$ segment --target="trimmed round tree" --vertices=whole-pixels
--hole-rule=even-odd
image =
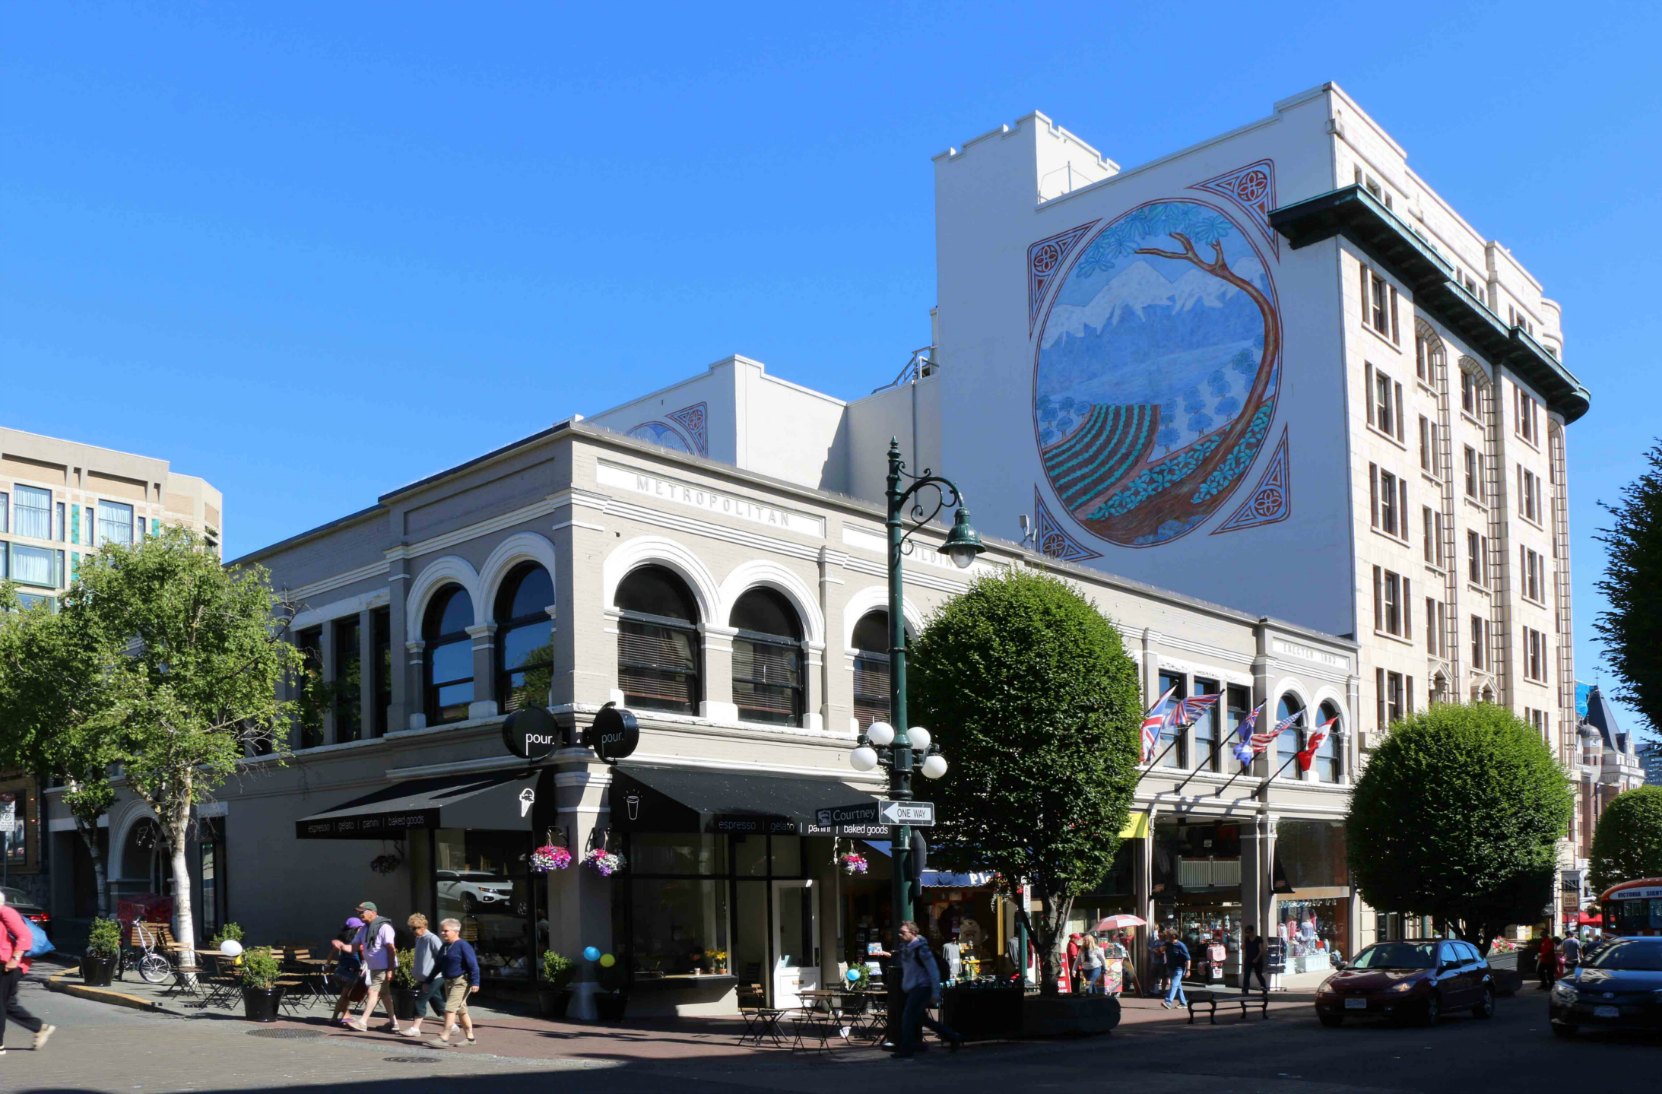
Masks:
[[[1618,795],[1606,806],[1595,830],[1590,857],[1590,881],[1594,890],[1599,892],[1622,881],[1662,876],[1662,786],[1641,786]]]
[[[1566,775],[1536,731],[1500,706],[1438,704],[1395,725],[1357,780],[1347,821],[1348,855],[1352,876],[1362,897],[1374,908],[1431,917],[1483,951],[1507,924],[1536,922],[1551,899],[1557,840],[1566,833],[1574,801]]]
[[[1074,898],[1099,883],[1113,863],[1136,784],[1141,703],[1136,670],[1112,624],[1071,586],[1046,575],[1020,571],[981,579],[938,611],[913,647],[909,702],[916,723],[931,727],[952,765],[941,781],[916,787],[937,802],[936,838],[945,845],[937,857],[955,866],[997,870],[1006,893],[1023,878],[1044,908],[1034,931],[1043,969],[1041,991],[1056,992],[1059,945]]]

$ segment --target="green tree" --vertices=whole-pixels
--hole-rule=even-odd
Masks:
[[[112,714],[121,705],[99,652],[69,620],[44,602],[22,610],[9,584],[0,587],[0,754],[26,766],[43,781],[61,783],[65,789],[62,801],[70,812],[93,865],[98,915],[107,917],[112,909],[105,858],[98,837],[98,822],[114,802],[116,792],[109,779],[110,766],[120,759]]]
[[[188,945],[195,937],[186,838],[194,804],[206,800],[250,751],[271,749],[287,729],[291,705],[277,699],[278,684],[302,670],[301,653],[281,637],[284,615],[262,567],[228,569],[187,530],[172,528],[132,546],[109,544],[82,560],[79,579],[64,598],[63,617],[101,657],[114,706],[103,718],[113,729],[127,784],[154,812],[170,849],[178,936]]]
[[[1607,569],[1596,585],[1610,606],[1597,617],[1595,626],[1621,687],[1616,698],[1635,706],[1654,729],[1662,726],[1662,660],[1656,653],[1662,646],[1662,443],[1647,452],[1648,469],[1622,491],[1620,504],[1604,506],[1615,522],[1597,537],[1607,548]]]
[[[914,645],[909,700],[919,724],[932,726],[952,765],[943,779],[927,788],[938,807],[940,856],[950,865],[996,870],[1008,889],[1024,879],[1043,904],[1035,935],[1043,969],[1041,991],[1056,992],[1059,946],[1075,896],[1099,883],[1113,863],[1138,778],[1141,703],[1136,670],[1112,624],[1073,588],[1054,578],[1026,571],[981,579],[937,613]]]
[[[1557,841],[1566,832],[1574,805],[1568,779],[1537,732],[1503,708],[1490,704],[1439,704],[1394,725],[1357,780],[1347,821],[1348,862],[1360,894],[1374,908],[1429,916],[1485,951],[1496,933],[1508,924],[1535,922],[1550,899]]]
[[[1618,794],[1606,807],[1599,820],[1592,843],[1590,861],[1590,881],[1594,891],[1601,891],[1622,881],[1651,877],[1662,877],[1662,786],[1643,786]]]

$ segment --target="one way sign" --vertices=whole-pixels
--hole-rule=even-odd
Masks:
[[[916,827],[932,827],[935,823],[935,807],[933,802],[913,801],[886,801],[879,801],[879,817],[885,823],[893,825],[908,825]]]

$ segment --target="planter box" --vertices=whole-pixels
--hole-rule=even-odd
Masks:
[[[390,989],[395,1016],[398,1020],[406,1022],[413,1021],[416,1016],[416,1012],[419,994],[418,989],[394,986]]]
[[[280,987],[265,989],[246,987],[241,989],[244,1004],[245,1016],[248,1020],[267,1023],[276,1021],[280,1002],[284,989]]]
[[[541,987],[538,991],[538,1001],[540,1017],[551,1020],[562,1019],[566,1017],[572,993],[569,989],[561,988]]]
[[[81,960],[80,970],[84,983],[89,986],[106,987],[111,985],[117,961],[115,956],[104,957],[88,955]]]
[[[1118,998],[1099,996],[1041,996],[1028,996],[1023,1004],[1021,1034],[1027,1037],[1077,1036],[1110,1032],[1120,1022],[1121,1010]]]

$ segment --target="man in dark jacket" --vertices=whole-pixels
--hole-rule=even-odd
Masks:
[[[940,1002],[941,974],[934,953],[920,933],[916,923],[908,920],[900,924],[902,987],[905,993],[905,1003],[901,1022],[900,1043],[892,1059],[912,1058],[921,1046],[923,1027],[928,1025],[956,1052],[964,1037],[928,1016],[930,1004]]]
[[[439,956],[439,970],[444,978],[445,992],[445,1028],[437,1042],[448,1047],[451,1043],[450,1037],[459,1019],[467,1044],[476,1044],[471,1018],[467,1006],[469,996],[480,991],[480,969],[475,951],[471,944],[460,937],[461,924],[457,919],[447,918],[440,923],[440,936],[445,945]]]

